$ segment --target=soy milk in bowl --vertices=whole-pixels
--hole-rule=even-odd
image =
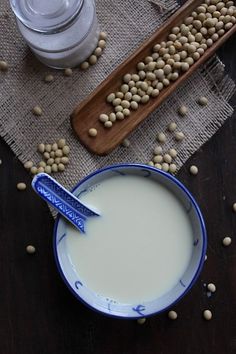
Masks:
[[[145,317],[164,310],[178,300],[191,288],[197,277],[204,261],[206,246],[206,234],[203,219],[199,209],[191,194],[187,190],[178,180],[168,174],[146,165],[119,165],[109,167],[91,174],[76,186],[73,193],[84,203],[90,206],[95,206],[101,213],[100,217],[90,218],[86,224],[86,234],[82,234],[60,216],[56,222],[54,237],[54,251],[59,270],[64,280],[75,296],[94,309],[109,315],[130,318]]]

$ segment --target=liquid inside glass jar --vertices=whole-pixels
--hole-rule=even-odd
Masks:
[[[89,57],[96,47],[99,36],[99,28],[96,14],[96,10],[94,0],[11,0],[11,5],[16,17],[18,27],[24,39],[39,60],[47,66],[60,69],[77,66]]]

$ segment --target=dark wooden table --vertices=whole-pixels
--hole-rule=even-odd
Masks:
[[[232,204],[236,199],[236,112],[217,133],[217,134],[190,159],[178,174],[178,178],[186,184],[198,201],[205,217],[209,236],[208,259],[205,263],[204,269],[197,283],[189,294],[174,307],[180,317],[175,321],[168,320],[166,312],[150,319],[142,326],[133,321],[119,320],[105,317],[93,312],[77,301],[66,288],[57,272],[52,251],[52,239],[53,221],[46,204],[37,197],[30,187],[24,192],[16,191],[16,183],[23,180],[30,186],[31,179],[20,163],[3,141],[0,141],[0,157],[2,161],[0,168],[0,257],[1,286],[0,293],[0,354],[7,354],[142,354],[188,354],[227,354],[236,353],[236,215],[232,211]],[[228,72],[236,81],[236,38],[232,38],[218,53],[225,64]],[[217,291],[211,298],[207,298],[204,283],[212,282],[216,284]],[[25,248],[28,243],[36,246],[38,252],[33,256],[26,255]],[[202,317],[203,309],[212,309],[213,319],[207,323]],[[223,236],[232,236],[232,245],[228,248],[224,248],[221,243]],[[199,173],[197,177],[190,176],[188,168],[192,164],[199,166]],[[231,103],[236,106],[236,96]]]

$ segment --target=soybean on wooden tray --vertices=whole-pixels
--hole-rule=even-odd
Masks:
[[[156,98],[151,98],[147,104],[140,104],[136,111],[131,110],[131,114],[123,120],[115,122],[111,128],[105,128],[98,118],[101,113],[109,113],[113,111],[113,106],[106,102],[106,97],[112,92],[120,91],[118,87],[123,83],[122,78],[127,73],[132,73],[136,72],[136,65],[146,57],[152,54],[152,47],[156,44],[166,40],[171,31],[172,27],[180,25],[187,16],[203,2],[203,0],[189,0],[176,12],[146,41],[128,58],[109,75],[87,98],[77,106],[71,115],[71,124],[74,131],[80,141],[89,151],[98,155],[106,155],[114,149],[153,111],[185,80],[202,64],[232,35],[236,32],[236,24],[221,37],[209,48],[203,54],[185,73],[181,73],[179,77],[176,81],[171,82],[169,86],[164,88]],[[88,135],[89,128],[96,128],[98,133],[95,138]]]

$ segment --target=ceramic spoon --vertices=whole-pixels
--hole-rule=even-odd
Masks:
[[[45,173],[40,173],[35,176],[32,182],[32,186],[35,191],[38,195],[52,206],[62,215],[67,219],[76,227],[83,233],[85,233],[85,222],[88,217],[99,216],[99,214],[93,210],[92,210],[78,200],[78,198],[66,189],[54,179]]]

